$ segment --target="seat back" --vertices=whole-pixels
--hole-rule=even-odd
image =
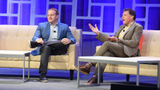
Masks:
[[[34,30],[35,32],[37,26],[21,25],[0,25],[0,50],[30,50],[29,45],[29,39],[30,41],[32,37],[34,33]]]
[[[142,56],[153,56],[160,57],[160,39],[159,41],[160,37],[160,31],[158,30],[143,30],[143,41],[140,53],[141,53]]]
[[[32,50],[29,46],[29,42],[32,38],[37,27],[36,25],[0,25],[0,50],[22,50],[20,51],[24,50],[27,51],[25,50],[30,50],[28,51]],[[76,43],[80,43],[81,41],[81,30],[76,29],[76,27],[68,27],[70,28],[72,33],[76,40]]]

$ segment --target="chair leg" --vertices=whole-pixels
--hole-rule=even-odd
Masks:
[[[129,82],[130,76],[129,74],[126,74],[126,81]]]
[[[70,80],[74,80],[73,79],[74,70],[70,70]]]

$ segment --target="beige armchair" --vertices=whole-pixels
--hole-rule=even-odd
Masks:
[[[81,30],[76,29],[76,27],[70,27],[72,33],[76,40],[76,43],[75,44],[71,44],[68,49],[67,53],[64,55],[56,55],[50,56],[49,64],[48,65],[48,69],[64,70],[70,70],[70,78],[72,81],[73,77],[73,74],[75,69],[75,65],[77,61],[78,56],[81,55],[81,44],[82,40],[81,42],[82,38],[81,40],[82,35]],[[39,68],[40,62],[40,55],[36,56],[31,56],[31,68]]]

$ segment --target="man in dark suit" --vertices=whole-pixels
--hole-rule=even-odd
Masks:
[[[68,26],[68,25],[58,22],[59,15],[57,10],[53,8],[52,8],[48,10],[48,22],[40,23],[37,28],[32,39],[34,41],[39,44],[36,45],[39,45],[37,49],[34,50],[30,53],[33,55],[37,55],[41,54],[41,58],[39,71],[40,75],[40,81],[43,82],[47,82],[46,74],[47,74],[48,67],[48,63],[49,57],[50,55],[65,54],[67,51],[67,49],[71,43],[75,43],[76,41],[71,32]]]
[[[99,31],[96,24],[94,28],[90,23],[89,25],[90,29],[95,33],[97,34],[97,36],[96,38],[101,41],[104,42],[103,44],[98,50],[95,54],[95,56],[105,56],[122,57],[128,57],[137,56],[139,52],[138,47],[140,38],[142,34],[143,30],[142,26],[135,22],[136,16],[136,12],[130,9],[124,9],[123,15],[122,18],[123,24],[118,30],[115,34],[114,36],[110,37],[106,34],[104,34],[100,32]],[[86,65],[82,66],[80,66],[80,72],[85,74],[88,75],[92,66],[96,66],[96,63],[87,63]],[[87,83],[90,84],[97,83],[97,71],[98,73],[97,67],[93,76]],[[99,65],[101,66],[101,68],[100,72],[101,78],[101,83],[103,80],[103,78],[102,78],[104,70],[106,66],[107,65],[103,63]]]

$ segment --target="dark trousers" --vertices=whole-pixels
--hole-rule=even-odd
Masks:
[[[39,70],[39,73],[43,74],[41,73],[46,74],[47,73],[48,67],[49,56],[52,55],[57,55],[66,54],[67,50],[69,46],[70,45],[65,45],[61,43],[55,43],[57,44],[43,45],[40,50],[41,58]]]

